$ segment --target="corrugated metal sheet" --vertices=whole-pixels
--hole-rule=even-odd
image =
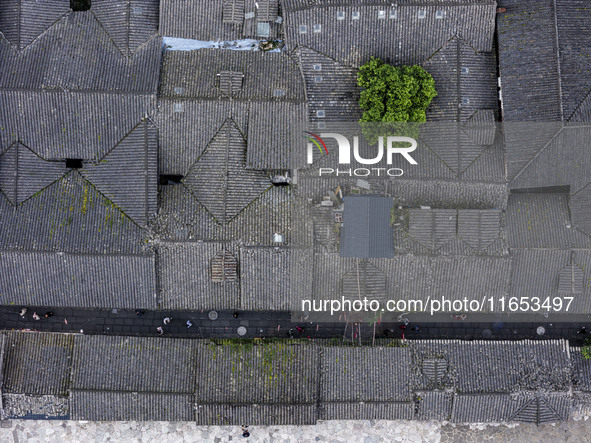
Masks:
[[[25,333],[17,332],[4,332],[6,339],[4,350],[3,393],[64,396],[68,393],[70,378],[70,370],[72,362],[72,351],[74,339],[74,335],[29,332]]]
[[[195,355],[198,342],[186,339],[160,339],[156,337],[126,337],[81,335],[76,337],[74,344],[70,389],[75,390],[110,391],[191,394],[195,392],[196,365]]]
[[[154,256],[96,255],[89,255],[58,252],[24,252],[8,251],[0,253],[0,292],[4,304],[16,304],[40,306],[88,308],[156,309],[156,302]]]
[[[178,243],[162,242],[158,250],[158,268],[160,287],[160,304],[163,309],[241,309],[240,290],[240,283],[238,279],[221,282],[212,281],[211,265],[216,256],[224,249],[238,259],[238,250],[234,244],[219,243],[187,242]],[[239,260],[238,267],[241,276],[242,272],[242,264]]]
[[[72,420],[113,421],[193,421],[195,416],[194,405],[194,396],[190,394],[169,394],[138,392],[120,392],[88,391],[72,390],[69,399]]]

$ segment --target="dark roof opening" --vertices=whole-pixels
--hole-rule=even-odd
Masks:
[[[78,11],[88,11],[91,7],[91,0],[70,0],[70,7],[73,11],[77,12]]]
[[[83,160],[81,159],[66,159],[66,168],[73,169],[81,169],[83,166]]]
[[[181,184],[181,182],[184,177],[181,175],[160,175],[159,177],[159,181],[160,185],[164,186],[167,185],[176,185]]]

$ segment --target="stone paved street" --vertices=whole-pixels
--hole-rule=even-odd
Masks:
[[[589,423],[584,419],[567,421],[558,425],[498,424],[494,425],[453,425],[434,422],[400,421],[338,421],[322,422],[314,426],[285,426],[251,427],[251,438],[243,438],[239,427],[202,427],[187,423],[151,422],[100,422],[26,421],[16,420],[5,422],[0,430],[0,441],[4,443],[101,442],[211,442],[215,443],[230,442],[291,442],[296,443],[328,442],[332,443],[351,442],[373,443],[398,441],[405,442],[455,443],[505,442],[533,443],[538,442],[589,442]]]
[[[2,306],[0,310],[0,329],[25,329],[60,332],[78,332],[82,330],[87,334],[101,334],[155,336],[159,326],[164,328],[164,337],[208,338],[227,338],[238,337],[237,329],[243,325],[246,329],[246,337],[287,337],[290,328],[296,338],[337,338],[341,337],[371,339],[374,327],[366,323],[360,326],[349,323],[345,329],[345,323],[327,323],[293,322],[289,312],[240,312],[237,318],[232,317],[233,311],[219,311],[217,320],[209,320],[207,311],[146,311],[139,316],[133,310],[104,310],[56,309],[29,307],[24,319],[19,316],[20,306]],[[496,322],[471,322],[467,320],[421,324],[418,332],[414,330],[415,323],[411,323],[402,331],[399,323],[380,324],[376,326],[376,337],[385,337],[384,330],[389,329],[388,337],[418,339],[432,339],[453,338],[469,340],[480,339],[506,340],[525,339],[567,339],[573,344],[580,344],[588,335],[579,334],[580,326],[586,326],[591,338],[591,323],[542,322],[538,323]],[[545,329],[544,336],[539,336],[535,330],[542,325]],[[168,326],[162,323],[165,317],[173,319]],[[50,310],[54,315],[45,319],[44,314]],[[302,333],[297,333],[296,326],[305,327]],[[41,316],[40,320],[33,320],[34,312]],[[186,321],[191,321],[192,326],[187,328]]]

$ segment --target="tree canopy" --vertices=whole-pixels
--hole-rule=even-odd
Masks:
[[[364,112],[360,122],[426,122],[425,112],[432,100],[437,94],[432,76],[421,67],[417,65],[396,67],[385,63],[379,58],[373,58],[360,67],[358,74],[358,85],[363,88],[360,99],[360,106]]]

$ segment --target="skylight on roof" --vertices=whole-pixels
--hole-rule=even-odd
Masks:
[[[307,32],[307,26],[305,25],[300,25],[299,28],[299,33],[302,34],[306,34]]]
[[[315,82],[318,83],[323,81],[323,77],[321,76],[315,76],[314,79]]]
[[[418,18],[421,19],[425,19],[426,17],[426,10],[419,10],[418,13]]]
[[[461,69],[461,73],[464,74],[468,74],[469,72],[469,68],[467,67],[462,67]]]
[[[74,12],[83,11],[88,11],[91,7],[91,0],[70,0],[70,7]]]
[[[326,123],[324,122],[319,122],[316,125],[318,130],[319,129],[325,129],[326,127]]]
[[[253,12],[248,12],[244,14],[244,18],[248,20],[249,19],[253,19],[255,17],[255,13]]]
[[[319,64],[314,64],[313,67],[313,69],[318,71],[322,70],[322,66]]]
[[[360,16],[360,12],[358,11],[353,11],[352,14],[352,20],[359,20]]]
[[[282,88],[277,88],[279,89],[274,89],[273,94],[276,97],[281,97],[286,95],[286,90]]]
[[[174,106],[174,112],[183,112],[183,104],[181,103],[175,103]]]
[[[337,20],[344,20],[345,18],[345,12],[341,11],[338,11],[337,14]]]
[[[142,15],[143,13],[143,8],[140,6],[133,6],[131,9],[131,13],[134,15]]]
[[[316,116],[319,118],[324,118],[325,116],[325,111],[323,110],[317,110],[316,112]]]
[[[316,24],[313,26],[313,30],[316,34],[317,33],[321,32],[322,26],[321,28],[321,24]]]
[[[462,99],[462,104],[464,105],[468,105],[470,102],[469,98],[465,97],[463,98]]]
[[[397,17],[397,10],[391,10],[389,14],[389,19],[396,19]]]
[[[436,11],[436,15],[435,18],[438,19],[442,19],[444,18],[446,14],[445,11]]]
[[[386,17],[386,11],[382,10],[381,10],[379,11],[378,12],[378,19],[385,19]]]
[[[173,89],[175,93],[175,94],[179,94],[180,95],[184,94],[184,88],[182,87],[174,87]]]

